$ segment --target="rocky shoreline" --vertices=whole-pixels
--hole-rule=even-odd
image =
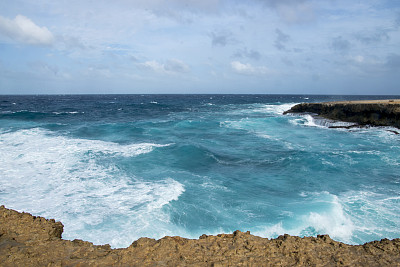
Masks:
[[[215,236],[202,235],[199,239],[189,239],[178,237],[167,237],[157,240],[143,237],[132,243],[129,247],[121,249],[113,249],[108,245],[94,245],[90,242],[79,240],[70,241],[62,239],[63,226],[61,222],[32,215],[28,213],[22,213],[0,206],[0,266],[400,266],[400,239],[375,241],[360,245],[349,245],[332,240],[328,235],[320,235],[316,237],[300,237],[284,235],[274,239],[263,238],[235,230],[234,234],[222,234]]]
[[[394,99],[392,100],[381,100],[359,101],[344,101],[334,102],[312,103],[302,103],[294,106],[289,110],[284,112],[284,114],[295,113],[312,113],[328,119],[343,121],[348,122],[353,122],[363,126],[367,125],[376,126],[392,126],[400,129],[400,99]]]

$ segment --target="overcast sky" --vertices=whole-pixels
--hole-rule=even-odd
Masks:
[[[0,94],[114,93],[233,93],[356,94],[400,94],[400,0],[249,0],[245,1],[233,0],[65,0],[2,0],[0,4]]]

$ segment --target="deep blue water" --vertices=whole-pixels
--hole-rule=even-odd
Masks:
[[[0,203],[7,207],[62,221],[65,226],[63,237],[69,239],[79,238],[99,244],[108,243],[115,247],[126,247],[139,237],[161,238],[166,235],[177,235],[195,239],[202,234],[228,233],[238,229],[269,238],[286,233],[303,236],[329,234],[332,238],[346,243],[357,244],[379,239],[400,237],[400,136],[383,127],[355,129],[331,129],[308,115],[298,116],[281,114],[296,103],[341,100],[400,98],[395,96],[238,95],[64,95],[60,96],[0,96]]]

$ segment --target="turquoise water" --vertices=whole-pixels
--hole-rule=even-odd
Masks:
[[[83,95],[79,96],[0,96],[0,203],[7,207],[62,221],[65,226],[63,236],[67,239],[79,238],[99,244],[108,243],[115,247],[126,247],[140,237],[160,238],[166,235],[177,235],[195,239],[202,234],[229,233],[237,229],[270,238],[286,233],[303,236],[329,234],[333,239],[352,244],[358,244],[383,238],[400,238],[400,136],[390,132],[391,128],[380,127],[345,129],[331,129],[327,127],[331,122],[316,119],[308,115],[281,115],[296,103],[338,100],[395,98],[391,96],[210,95]]]

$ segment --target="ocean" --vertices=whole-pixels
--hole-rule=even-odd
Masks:
[[[63,239],[81,239],[98,244],[108,243],[113,247],[126,247],[140,237],[160,238],[167,235],[197,238],[203,234],[231,233],[235,230],[247,231],[263,237],[274,238],[282,234],[305,236],[328,234],[334,239],[349,244],[360,244],[374,240],[400,238],[400,136],[393,133],[389,127],[333,129],[327,126],[347,124],[317,119],[309,115],[282,115],[296,103],[344,100],[400,98],[395,96],[339,96],[295,95],[44,95],[12,96],[0,95],[0,204],[10,208],[61,221],[64,225]]]

